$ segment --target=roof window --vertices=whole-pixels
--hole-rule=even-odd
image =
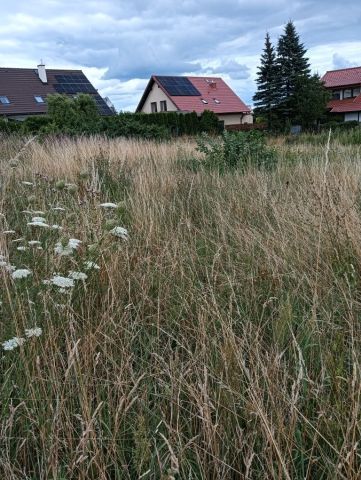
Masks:
[[[213,99],[216,104],[220,104],[221,103],[220,100],[219,100],[215,98]]]
[[[208,104],[208,101],[204,99],[201,99],[202,103],[207,104]]]
[[[35,95],[37,96],[34,96],[35,101],[40,104],[45,103],[45,101],[43,97],[39,95]]]
[[[10,102],[7,96],[0,96],[0,103],[4,105],[9,104],[10,104]]]

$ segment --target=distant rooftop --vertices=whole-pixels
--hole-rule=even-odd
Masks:
[[[179,76],[163,76],[153,75],[150,80],[137,108],[137,112],[141,110],[155,82],[172,101],[179,111],[201,113],[205,110],[209,110],[218,114],[235,113],[250,113],[251,111],[228,85],[220,77],[201,77],[189,76],[185,77]]]
[[[24,68],[0,68],[0,116],[25,115],[32,115],[43,114],[47,112],[47,108],[46,99],[47,95],[58,93],[73,96],[82,93],[90,94],[95,100],[101,115],[112,115],[113,111],[109,107],[81,70],[45,69],[45,65],[39,65],[38,69]]]
[[[361,85],[361,66],[359,67],[355,67],[336,70],[326,72],[326,73],[322,78],[327,88],[339,87],[357,85]]]

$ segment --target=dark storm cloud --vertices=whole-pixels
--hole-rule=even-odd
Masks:
[[[6,2],[2,7],[2,23],[0,29],[0,57],[2,64],[13,65],[34,64],[42,57],[52,66],[74,66],[87,67],[98,87],[113,98],[120,108],[130,108],[135,105],[147,78],[153,73],[178,75],[187,73],[224,75],[235,88],[250,101],[254,86],[252,82],[266,31],[270,31],[272,39],[276,42],[285,22],[291,18],[295,21],[303,41],[308,48],[313,68],[321,72],[326,68],[352,65],[356,62],[361,40],[359,30],[361,19],[361,8],[356,1],[331,2],[324,0],[272,0],[154,0],[105,0],[101,1],[67,0],[19,0],[15,3]]]

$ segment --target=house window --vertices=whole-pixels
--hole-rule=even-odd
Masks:
[[[167,102],[165,99],[164,101],[160,101],[160,109],[162,112],[166,112],[167,110]]]
[[[208,104],[208,101],[204,99],[201,99],[202,103],[204,104]]]
[[[45,103],[45,101],[43,97],[41,96],[34,96],[35,101],[40,104]]]
[[[215,98],[214,97],[214,101],[216,104],[220,104],[221,103],[220,100],[219,100]]]
[[[156,113],[157,111],[157,102],[151,102],[151,111],[152,113]]]
[[[10,102],[7,96],[0,96],[0,103],[4,105],[9,104],[10,104]]]
[[[338,100],[341,99],[341,90],[334,90],[332,93],[332,99]]]
[[[348,98],[352,98],[352,89],[345,89],[344,92],[343,97],[344,99]]]
[[[360,95],[361,91],[361,87],[356,87],[358,88],[354,88],[353,91],[353,97],[358,97],[356,96]]]

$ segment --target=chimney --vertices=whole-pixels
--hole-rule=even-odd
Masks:
[[[41,60],[40,64],[37,66],[37,70],[39,78],[40,79],[42,83],[46,84],[47,82],[47,75],[45,66],[42,60]]]
[[[216,81],[213,80],[210,82],[209,83],[210,88],[215,89],[217,88],[217,84]]]

